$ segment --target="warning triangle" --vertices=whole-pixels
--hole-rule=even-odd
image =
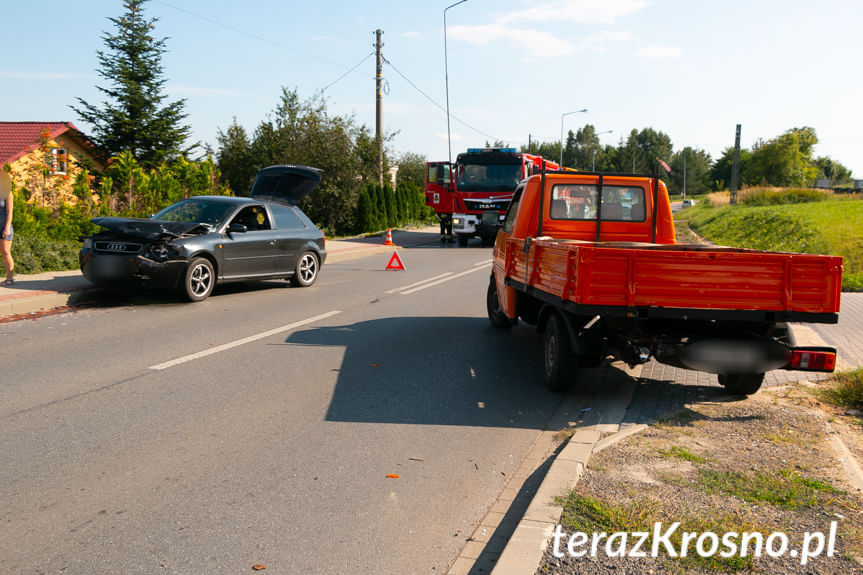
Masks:
[[[387,265],[386,270],[406,270],[406,269],[398,254],[395,250]]]

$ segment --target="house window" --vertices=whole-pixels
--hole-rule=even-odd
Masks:
[[[63,175],[67,174],[68,154],[67,150],[64,148],[54,148],[50,150],[51,156],[51,164],[50,168],[51,174],[59,175]]]

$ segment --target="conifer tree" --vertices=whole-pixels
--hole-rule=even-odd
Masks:
[[[115,34],[104,33],[103,39],[107,50],[97,52],[99,63],[98,74],[111,84],[107,87],[95,86],[108,100],[100,104],[92,104],[78,97],[80,107],[71,107],[83,120],[92,126],[92,137],[100,147],[112,155],[128,150],[146,169],[164,161],[184,154],[183,148],[192,128],[182,123],[187,116],[183,99],[168,103],[164,91],[166,80],[163,76],[161,57],[166,51],[166,39],[153,39],[153,29],[158,19],[146,19],[143,12],[143,6],[147,0],[124,0],[125,13],[117,18],[108,18],[115,26]]]

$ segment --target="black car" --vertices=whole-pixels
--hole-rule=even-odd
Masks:
[[[210,295],[216,283],[246,280],[284,278],[299,286],[313,285],[326,256],[324,235],[295,204],[314,189],[321,179],[319,170],[303,166],[271,166],[257,173],[249,198],[221,196],[198,196],[185,199],[162,210],[149,219],[106,217],[93,218],[91,222],[103,228],[98,234],[84,238],[79,257],[81,270],[87,279],[99,285],[135,283],[156,287],[177,288],[190,301],[202,301]]]

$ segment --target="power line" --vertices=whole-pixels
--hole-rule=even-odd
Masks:
[[[318,61],[324,63],[341,68],[347,68],[344,65],[327,60],[316,55],[301,51],[286,45],[232,26],[223,23],[168,3],[163,0],[155,0],[157,3],[196,18],[245,36],[295,53]]]
[[[334,81],[329,84],[320,90],[324,92],[332,86],[337,83],[349,74],[355,70],[368,59],[375,54],[375,52],[371,52],[366,56],[358,63],[347,71]]]
[[[446,109],[439,104],[402,73],[387,59],[383,57],[383,61],[390,66],[410,85],[419,93],[423,96],[439,109],[446,114]],[[454,115],[450,114],[451,118],[457,121],[469,129],[478,133],[493,141],[503,141],[503,139],[487,134],[465,122]]]

